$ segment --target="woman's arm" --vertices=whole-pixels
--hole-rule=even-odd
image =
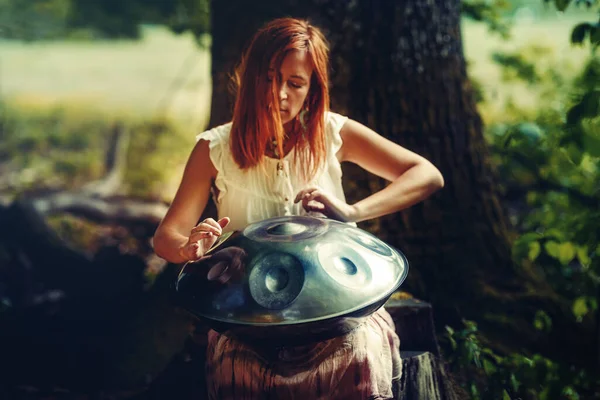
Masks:
[[[391,182],[387,187],[369,196],[353,205],[349,205],[336,198],[329,193],[323,193],[319,187],[306,188],[297,194],[295,201],[302,201],[303,207],[308,211],[320,212],[329,217],[346,222],[358,222],[396,212],[408,207],[423,200],[444,186],[444,180],[438,169],[426,159],[400,146],[376,133],[362,124],[352,120],[347,120],[340,132],[343,143],[337,154],[339,162],[347,161],[355,163],[370,172]]]
[[[213,244],[221,233],[222,227],[226,226],[229,220],[224,218],[218,223],[211,219],[204,222],[195,227],[207,204],[213,179],[217,172],[209,156],[209,141],[199,140],[192,151],[186,165],[180,185],[171,205],[156,231],[153,239],[153,243],[156,254],[167,261],[174,263],[179,263],[199,257]]]
[[[444,180],[442,174],[431,162],[420,156],[383,137],[367,127],[355,121],[348,119],[340,131],[343,144],[337,155],[340,162],[347,161],[355,163],[370,172],[391,182],[387,187],[361,200],[353,205],[353,214],[350,218],[353,222],[357,222],[393,213],[409,207],[423,200],[444,186]]]

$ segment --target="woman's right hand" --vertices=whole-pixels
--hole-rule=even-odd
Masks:
[[[224,217],[217,221],[212,218],[207,218],[192,229],[189,237],[186,243],[180,247],[179,254],[188,261],[195,261],[201,258],[214,244],[222,233],[222,229],[226,227],[230,222],[230,218]]]

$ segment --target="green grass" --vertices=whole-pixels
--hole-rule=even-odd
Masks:
[[[164,116],[192,127],[204,127],[209,111],[211,91],[210,78],[210,56],[208,51],[198,47],[191,35],[176,36],[163,27],[145,27],[143,41],[71,42],[51,42],[23,43],[16,41],[0,41],[0,95],[11,103],[21,104],[28,107],[46,107],[67,106],[107,113],[109,115],[140,119]]]

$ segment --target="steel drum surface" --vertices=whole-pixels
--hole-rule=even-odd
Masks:
[[[376,311],[404,281],[408,272],[408,263],[403,254],[369,233],[353,226],[332,220],[305,216],[290,216],[273,218],[252,224],[242,231],[225,234],[201,260],[184,264],[176,283],[176,293],[181,305],[217,331],[234,335],[253,341],[265,341],[272,344],[306,343],[347,333],[363,322],[365,317]]]

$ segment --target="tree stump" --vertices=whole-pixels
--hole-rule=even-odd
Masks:
[[[401,356],[403,363],[403,372],[400,384],[399,394],[396,400],[453,400],[459,398],[454,392],[445,371],[443,361],[429,352],[423,351],[402,351]]]
[[[433,320],[433,312],[431,304],[417,299],[411,298],[407,294],[400,292],[393,295],[391,299],[385,304],[386,309],[390,314],[395,323],[395,327],[401,342],[400,346],[403,365],[399,391],[397,400],[453,400],[458,398],[446,373],[435,331],[435,326]]]
[[[435,332],[435,328],[433,320],[433,313],[431,304],[414,298],[409,298],[407,294],[400,292],[394,295],[384,306],[394,321],[396,331],[401,340],[401,350],[422,351],[430,352],[436,356],[440,357],[440,351],[439,346]]]

